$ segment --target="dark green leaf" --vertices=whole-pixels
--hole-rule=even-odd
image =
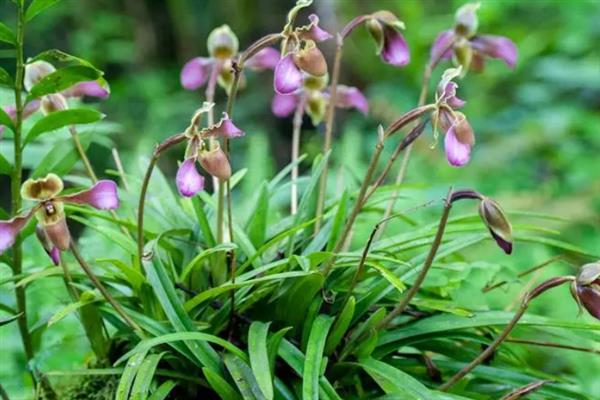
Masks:
[[[8,43],[14,45],[15,43],[15,36],[11,29],[9,27],[2,23],[0,23],[0,42],[3,42]]]
[[[0,154],[0,174],[9,175],[11,174],[12,170],[12,165],[4,156]]]
[[[176,386],[176,382],[172,380],[167,380],[158,387],[152,394],[149,398],[148,400],[162,400],[166,399],[169,394],[174,387]]]
[[[260,189],[254,210],[249,220],[247,230],[249,238],[253,245],[257,248],[263,244],[266,236],[267,222],[269,211],[269,192],[267,184],[264,182]]]
[[[143,361],[138,371],[133,385],[131,391],[130,400],[146,400],[148,397],[149,390],[157,368],[158,364],[164,353],[150,355]]]
[[[29,21],[42,12],[48,8],[54,5],[61,0],[33,0],[29,6],[26,11],[25,18],[26,21]]]
[[[96,110],[90,109],[70,109],[53,112],[37,121],[27,134],[24,144],[27,144],[45,132],[53,131],[67,126],[79,124],[87,124],[96,122],[102,119],[104,115]]]
[[[9,88],[13,88],[14,86],[14,80],[6,70],[2,68],[0,68],[0,86],[5,86]]]
[[[342,339],[349,327],[354,314],[355,304],[355,299],[352,295],[346,303],[336,319],[326,343],[325,349],[324,351],[325,355],[329,355],[333,353],[337,346],[341,343]]]
[[[408,374],[390,365],[372,358],[368,358],[358,362],[365,370],[377,383],[386,393],[392,393],[402,395],[402,398],[408,400],[434,399],[437,397],[430,392],[428,388],[422,384],[417,380]]]
[[[238,400],[242,398],[235,389],[223,378],[219,375],[207,368],[203,368],[202,370],[209,384],[214,391],[218,394],[221,399],[226,400]]]
[[[241,359],[231,354],[225,354],[224,359],[225,365],[230,373],[244,400],[264,400],[265,398],[260,389],[250,367]]]
[[[21,314],[19,314],[9,317],[0,319],[0,326],[4,325],[16,320],[20,317]]]
[[[14,124],[10,116],[6,113],[2,107],[0,107],[0,125],[3,125],[14,131]]]
[[[340,199],[338,202],[337,210],[335,216],[333,220],[333,224],[326,249],[327,251],[331,251],[334,247],[337,242],[339,234],[341,233],[341,230],[345,221],[348,201],[348,191],[344,190]]]

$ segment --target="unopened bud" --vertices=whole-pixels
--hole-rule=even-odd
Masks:
[[[581,304],[591,315],[600,320],[600,261],[582,266],[576,278],[574,288],[574,295],[579,304]]]
[[[239,42],[237,37],[228,25],[223,25],[215,29],[209,35],[207,42],[207,46],[211,57],[221,59],[228,59],[237,54],[239,46]]]
[[[478,27],[478,22],[477,11],[480,6],[480,3],[467,3],[458,9],[455,16],[455,31],[458,35],[463,37],[470,38],[476,34]]]
[[[42,79],[56,70],[53,65],[45,61],[35,61],[30,63],[26,64],[25,69],[24,79],[23,81],[25,89],[29,92],[33,86],[39,82]]]
[[[216,142],[213,149],[205,151],[201,151],[198,158],[201,165],[209,174],[221,180],[228,180],[231,176],[231,167],[228,158]]]
[[[64,96],[59,93],[51,94],[42,97],[41,104],[42,112],[46,115],[54,112],[68,109],[68,104]]]
[[[489,198],[484,196],[481,201],[479,207],[479,213],[482,220],[489,230],[492,236],[500,247],[508,254],[512,254],[512,248],[513,244],[512,237],[512,227],[499,204]]]
[[[294,64],[300,69],[311,75],[318,76],[322,76],[327,74],[327,66],[326,61],[321,51],[318,49],[313,41],[306,41],[304,47],[293,54]]]

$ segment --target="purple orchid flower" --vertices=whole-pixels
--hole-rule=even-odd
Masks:
[[[436,38],[432,47],[430,58],[434,64],[441,60],[454,59],[455,64],[463,66],[463,71],[470,69],[480,72],[484,67],[485,57],[503,60],[510,68],[515,68],[518,56],[517,46],[509,39],[502,36],[477,34],[478,22],[476,12],[479,7],[479,3],[468,3],[457,10],[454,29],[441,32]]]
[[[317,15],[313,14],[309,16],[310,24],[300,27],[295,28],[292,33],[284,42],[285,49],[275,68],[274,75],[274,86],[275,92],[281,95],[288,95],[295,92],[301,88],[303,84],[305,73],[317,77],[324,77],[327,73],[327,64],[322,53],[316,45],[317,42],[321,42],[332,38],[333,36],[318,26],[319,20]]]
[[[218,78],[218,84],[227,90],[232,81],[231,67],[233,62],[238,56],[238,49],[239,45],[237,37],[233,31],[226,24],[213,30],[209,36],[207,43],[210,57],[196,57],[190,60],[183,66],[180,76],[181,86],[188,90],[196,90],[205,85],[213,72]],[[245,67],[258,71],[266,69],[274,69],[279,59],[279,52],[272,48],[263,48],[245,62]]]
[[[584,307],[589,313],[591,315],[600,321],[600,262],[594,262],[582,266],[573,283],[571,289],[571,293],[579,305]]]
[[[39,222],[38,237],[53,262],[58,265],[60,261],[60,252],[69,249],[71,238],[67,224],[64,209],[64,203],[88,205],[101,210],[111,210],[119,207],[119,201],[116,184],[109,180],[100,180],[92,188],[72,194],[60,196],[64,186],[62,180],[56,175],[52,173],[41,179],[29,179],[22,184],[21,191],[21,197],[26,200],[32,200],[38,203],[26,213],[7,221],[0,221],[0,254],[13,245],[17,236],[35,214]]]
[[[462,67],[445,70],[436,93],[436,102],[437,108],[434,114],[434,127],[440,126],[445,135],[444,142],[446,156],[448,161],[451,165],[459,167],[468,163],[470,158],[471,149],[475,142],[474,134],[472,129],[464,114],[455,110],[463,107],[465,102],[456,96],[456,90],[459,86],[451,80],[457,77],[461,74]]]
[[[185,132],[188,142],[185,158],[178,170],[176,176],[176,183],[179,193],[185,197],[192,197],[204,188],[204,177],[196,170],[197,161],[207,173],[221,180],[228,180],[231,175],[231,167],[227,157],[220,147],[218,141],[209,140],[216,137],[229,138],[236,138],[246,134],[238,128],[234,124],[225,112],[219,122],[203,129],[199,128],[202,115],[212,109],[213,103],[204,103],[203,107],[198,110],[192,118],[190,125]]]
[[[301,103],[306,113],[310,116],[312,121],[315,126],[321,122],[324,116],[327,105],[330,99],[330,95],[327,87],[327,79],[314,77],[310,76],[306,76],[304,80],[304,86],[300,89],[293,93],[285,95],[276,93],[273,98],[271,108],[274,115],[281,118],[286,117],[292,114]],[[336,107],[343,108],[353,108],[358,110],[364,114],[368,114],[369,107],[366,97],[355,87],[351,87],[343,85],[338,85],[336,96]]]
[[[66,109],[68,108],[67,98],[74,98],[91,97],[103,99],[107,98],[110,93],[109,88],[102,86],[98,81],[83,81],[75,84],[59,93],[52,93],[26,103],[23,110],[23,119],[28,118],[41,108],[42,112],[46,115],[54,111]],[[29,91],[41,80],[50,74],[56,71],[55,67],[51,64],[45,61],[34,61],[26,65],[23,83],[26,90]],[[13,106],[6,106],[2,109],[9,115],[14,124],[16,120],[16,108]],[[0,138],[2,135],[6,126],[0,125]]]

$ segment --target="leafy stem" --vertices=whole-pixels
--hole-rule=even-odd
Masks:
[[[504,329],[488,347],[473,360],[454,375],[445,383],[441,385],[438,389],[442,391],[446,391],[450,388],[476,367],[490,357],[497,348],[508,336],[512,330],[526,311],[531,301],[546,291],[552,288],[574,280],[574,276],[564,276],[550,279],[539,285],[531,291],[525,294],[520,307],[512,319]]]

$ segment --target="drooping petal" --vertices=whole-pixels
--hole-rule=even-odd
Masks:
[[[312,40],[318,42],[324,41],[333,38],[333,35],[319,27],[319,18],[316,14],[312,14],[308,17],[310,21],[310,24],[296,29],[299,37],[304,40]]]
[[[217,136],[227,138],[235,138],[240,137],[246,134],[236,126],[234,124],[228,116],[227,113],[223,113],[223,117],[221,119],[218,123],[211,126],[200,131],[201,137],[206,137]]]
[[[444,143],[446,156],[449,163],[454,166],[459,167],[464,165],[468,162],[470,158],[471,146],[466,144],[460,143],[455,136],[454,125],[446,132]]]
[[[196,161],[195,158],[188,158],[179,167],[176,177],[176,184],[180,194],[185,197],[192,197],[202,190],[204,187],[204,177],[198,173],[195,165]]]
[[[71,237],[66,221],[66,217],[62,217],[55,222],[51,224],[46,224],[43,228],[46,234],[55,247],[62,251],[69,249],[70,245]]]
[[[399,31],[391,27],[387,26],[384,29],[384,44],[380,54],[383,61],[391,65],[398,66],[405,66],[410,60],[410,56],[408,46],[404,38]]]
[[[56,266],[60,265],[61,257],[60,250],[56,247],[54,245],[48,254],[51,259]]]
[[[110,93],[109,89],[101,85],[96,81],[87,81],[85,82],[81,82],[69,88],[62,92],[63,95],[67,97],[85,97],[83,96],[94,97],[104,99],[108,97]]]
[[[37,224],[35,232],[37,237],[45,251],[55,265],[60,265],[60,251],[51,241],[42,225]]]
[[[587,286],[577,285],[577,296],[580,302],[586,309],[591,315],[600,320],[600,290],[598,285]]]
[[[214,63],[210,58],[196,57],[187,62],[182,69],[180,77],[181,86],[188,90],[196,90],[205,84],[209,77],[211,65]]]
[[[446,102],[451,108],[456,109],[460,108],[464,106],[466,102],[456,96],[456,90],[458,86],[455,82],[449,81],[444,90],[444,97]]]
[[[358,110],[364,114],[368,114],[369,107],[368,102],[366,98],[359,89],[355,87],[351,87],[343,85],[338,85],[337,89],[336,100],[336,106],[342,108],[354,108]]]
[[[5,251],[13,245],[19,232],[22,230],[30,218],[32,217],[33,213],[31,210],[29,213],[23,216],[19,216],[7,221],[0,221],[0,254]]]
[[[110,180],[100,180],[91,188],[74,194],[62,197],[61,200],[72,203],[89,205],[98,209],[107,210],[115,209],[119,207],[119,198],[116,183]]]
[[[430,60],[436,62],[442,59],[450,59],[452,56],[452,50],[451,45],[455,39],[455,35],[452,30],[448,30],[439,33],[434,42],[431,49],[430,56]]]
[[[497,234],[497,233],[490,229],[489,231],[493,238],[501,249],[508,255],[512,254],[513,246],[512,242],[507,241]]]
[[[244,65],[249,68],[254,70],[273,69],[275,68],[280,58],[280,53],[275,48],[267,47],[262,49],[255,54],[246,61]]]
[[[303,75],[300,69],[295,65],[292,54],[288,54],[279,60],[275,68],[274,75],[274,88],[277,93],[282,94],[290,94],[299,89],[302,85],[303,79]]]
[[[284,95],[275,93],[271,105],[271,109],[274,115],[281,118],[286,117],[292,114],[295,110],[297,106],[299,100],[297,94]]]
[[[514,68],[518,57],[518,51],[516,45],[509,39],[505,37],[492,35],[483,35],[474,37],[471,41],[471,44],[474,49],[490,57],[503,60],[509,67]]]

